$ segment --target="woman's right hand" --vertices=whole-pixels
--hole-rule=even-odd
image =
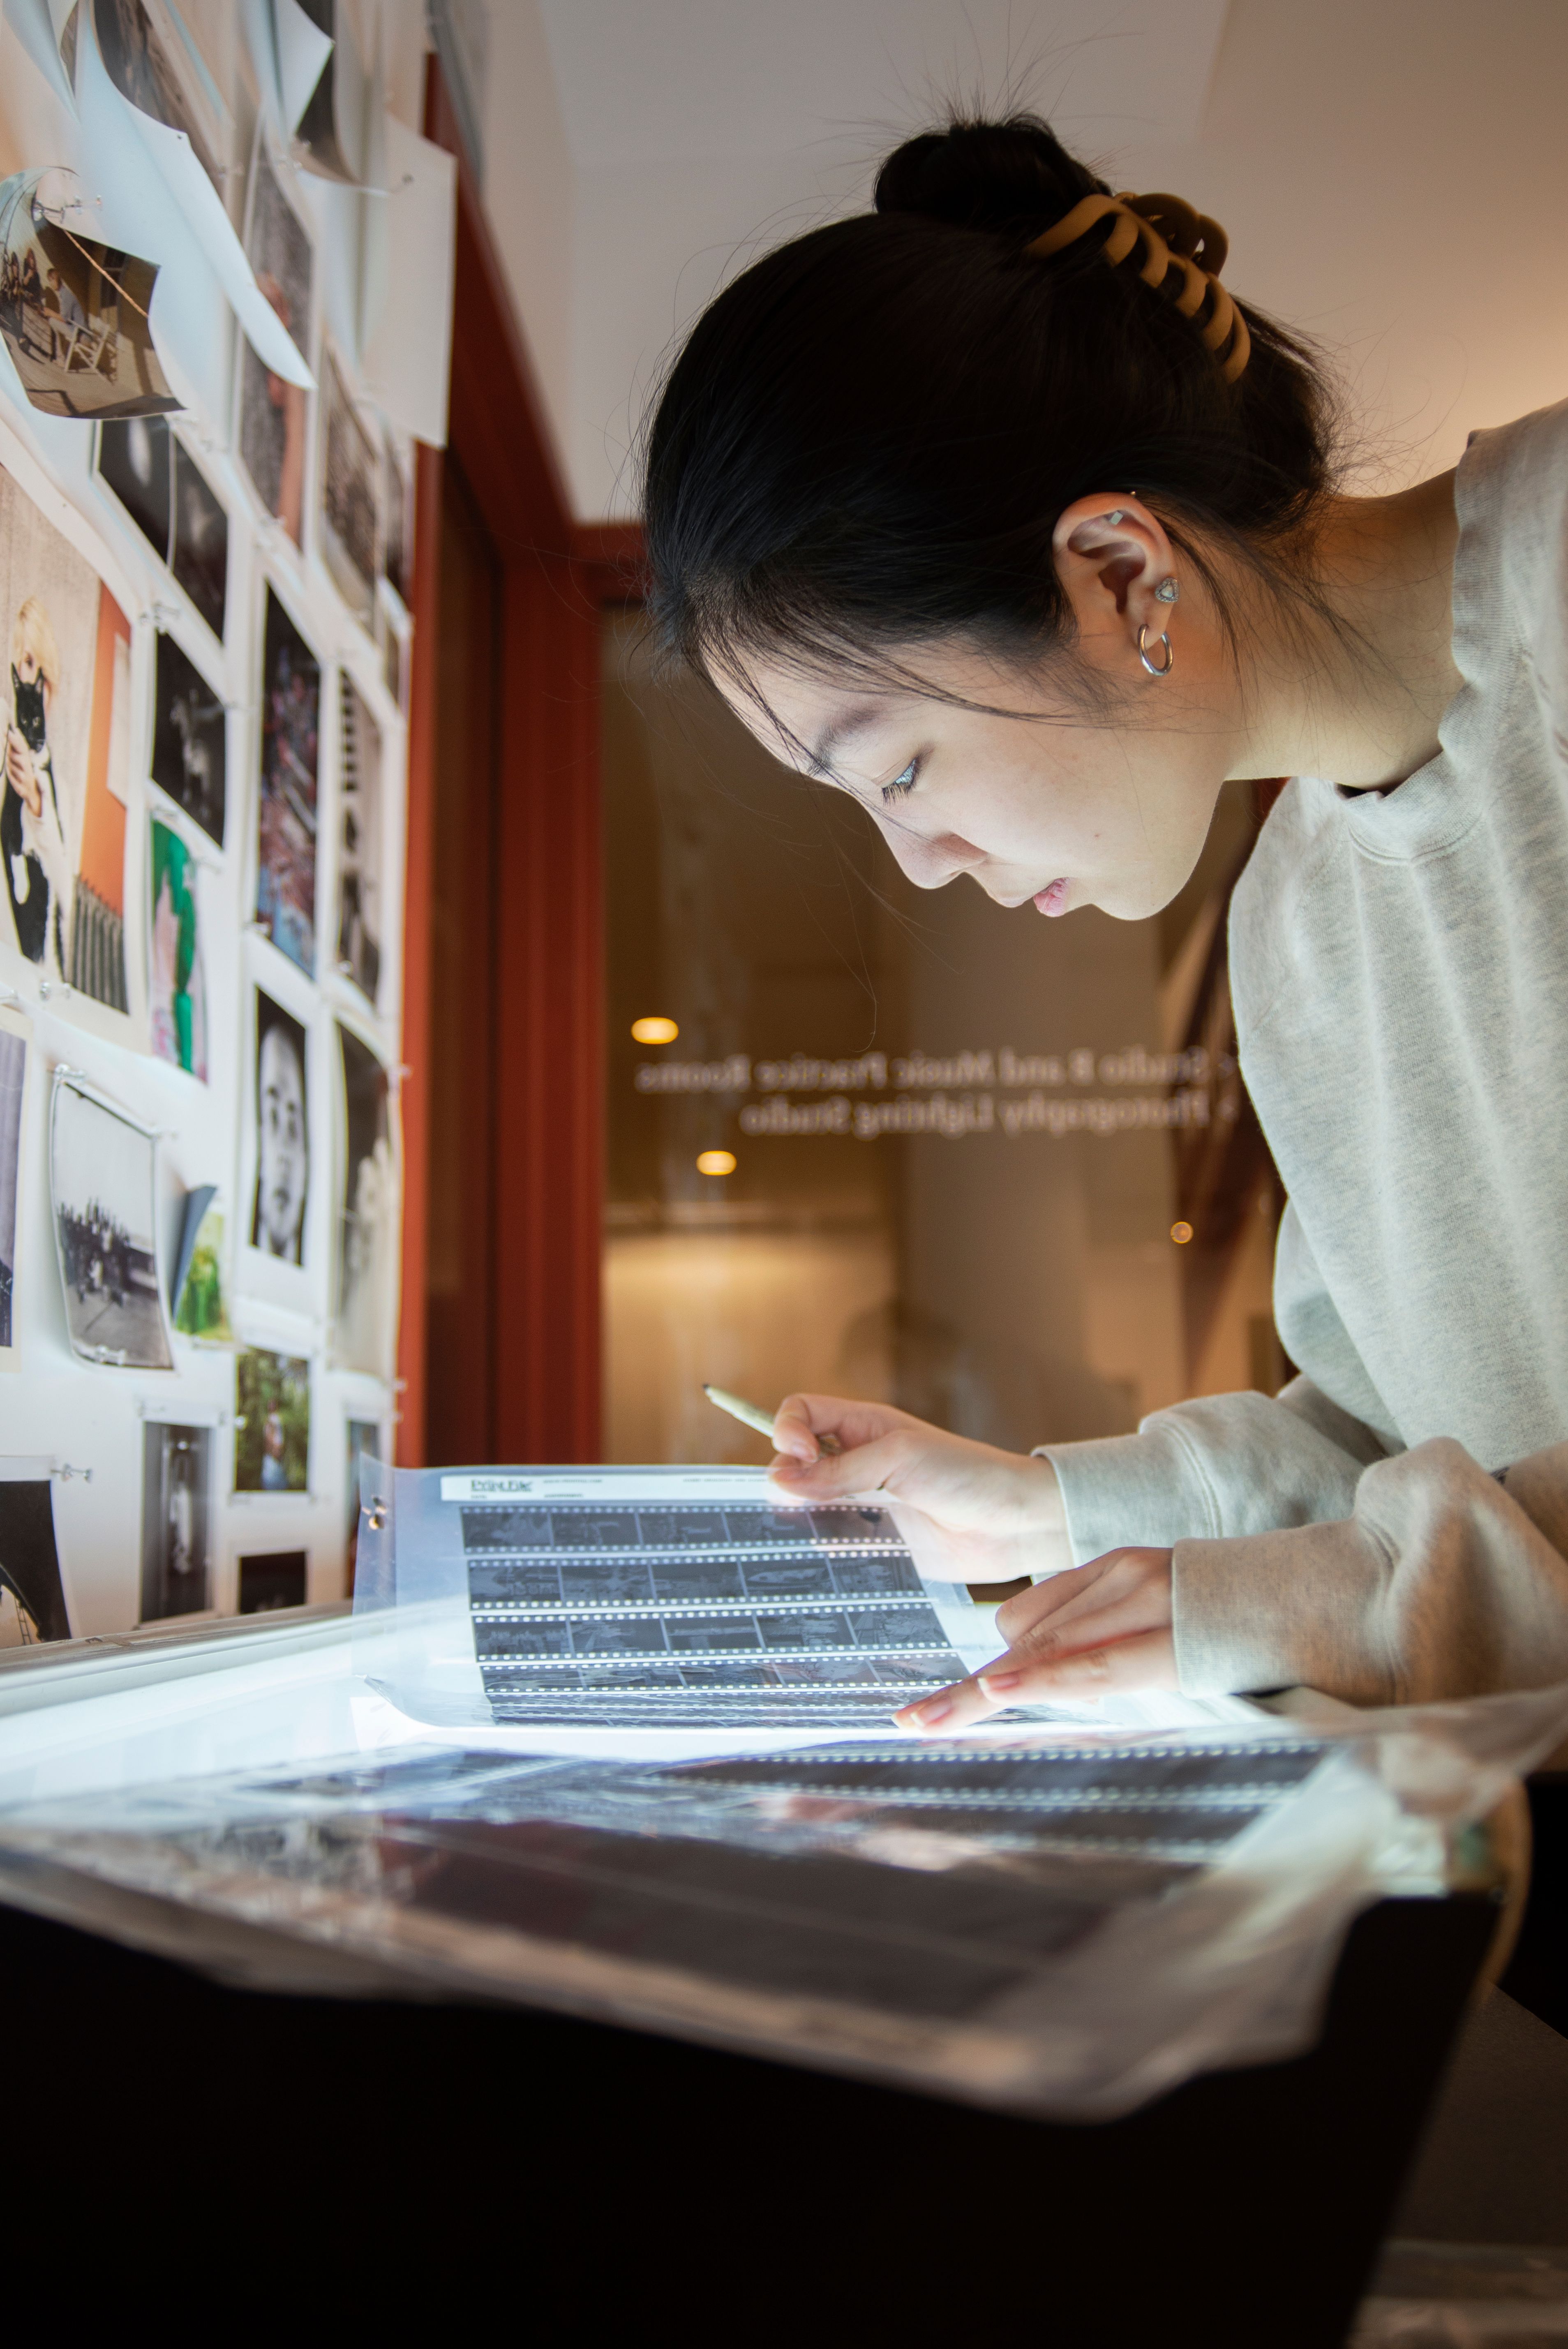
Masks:
[[[892,1407],[812,1394],[789,1396],[776,1413],[773,1438],[779,1454],[769,1473],[781,1493],[796,1502],[830,1502],[874,1493],[884,1496],[920,1569],[931,1578],[975,1584],[1006,1583],[1072,1566],[1060,1490],[1054,1469],[1047,1459],[1016,1454],[951,1434]],[[830,1433],[842,1448],[837,1454],[822,1453],[819,1438]]]

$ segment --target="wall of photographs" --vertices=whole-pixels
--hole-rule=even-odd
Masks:
[[[428,408],[429,347],[418,351],[402,397],[374,285],[416,190],[422,253],[438,249],[449,166],[397,119],[390,60],[418,63],[418,8],[320,1],[178,11],[165,0],[84,0],[72,11],[8,0],[0,37],[0,102],[11,150],[0,202],[0,1645],[341,1598],[350,1586],[359,1454],[393,1454],[400,1178],[397,1102],[413,434]],[[450,259],[410,295],[444,367]],[[172,218],[156,206],[193,169],[203,183]],[[386,150],[399,140],[410,168],[389,180]]]

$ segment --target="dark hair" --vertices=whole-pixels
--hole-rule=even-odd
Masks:
[[[1110,220],[1047,261],[1024,248],[1088,193],[1109,191],[1037,119],[960,122],[907,141],[882,164],[872,211],[799,236],[750,266],[705,311],[673,366],[647,431],[645,513],[653,632],[664,654],[743,680],[756,655],[886,675],[903,649],[958,635],[1009,657],[1032,659],[1071,640],[1071,614],[1053,567],[1052,530],[1066,506],[1091,492],[1136,488],[1216,589],[1224,625],[1235,626],[1212,556],[1229,551],[1285,600],[1313,589],[1284,556],[1330,483],[1330,404],[1321,374],[1303,343],[1248,306],[1251,362],[1232,384],[1193,324],[1128,266],[1110,267],[1099,257]]]

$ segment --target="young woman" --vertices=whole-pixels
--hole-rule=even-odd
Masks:
[[[1568,409],[1476,436],[1458,470],[1393,498],[1352,498],[1336,487],[1329,398],[1303,344],[1224,293],[1222,233],[1170,196],[1117,200],[1038,123],[1022,119],[918,137],[883,165],[874,211],[799,238],[749,268],[700,319],[671,374],[649,432],[645,512],[655,628],[782,761],[859,798],[912,880],[933,888],[966,874],[999,904],[1059,918],[1088,904],[1132,920],[1166,905],[1191,872],[1224,780],[1292,774],[1236,894],[1230,934],[1243,1071],[1290,1195],[1275,1267],[1279,1333],[1303,1373],[1280,1394],[1211,1397],[1153,1414],[1135,1435],[1010,1456],[875,1405],[798,1394],[778,1413],[776,1479],[800,1497],[885,1490],[929,1564],[973,1581],[1046,1575],[998,1614],[1010,1650],[978,1678],[909,1709],[913,1725],[944,1731],[1055,1688],[1176,1684],[1196,1692],[1309,1683],[1361,1702],[1478,1692],[1568,1678]]]

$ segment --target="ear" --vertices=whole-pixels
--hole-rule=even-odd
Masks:
[[[1073,610],[1082,648],[1088,657],[1119,667],[1125,652],[1136,653],[1140,630],[1146,628],[1150,642],[1169,628],[1173,606],[1156,594],[1163,582],[1181,580],[1177,555],[1161,523],[1133,493],[1103,492],[1079,499],[1063,512],[1053,532],[1053,554],[1057,575]]]

